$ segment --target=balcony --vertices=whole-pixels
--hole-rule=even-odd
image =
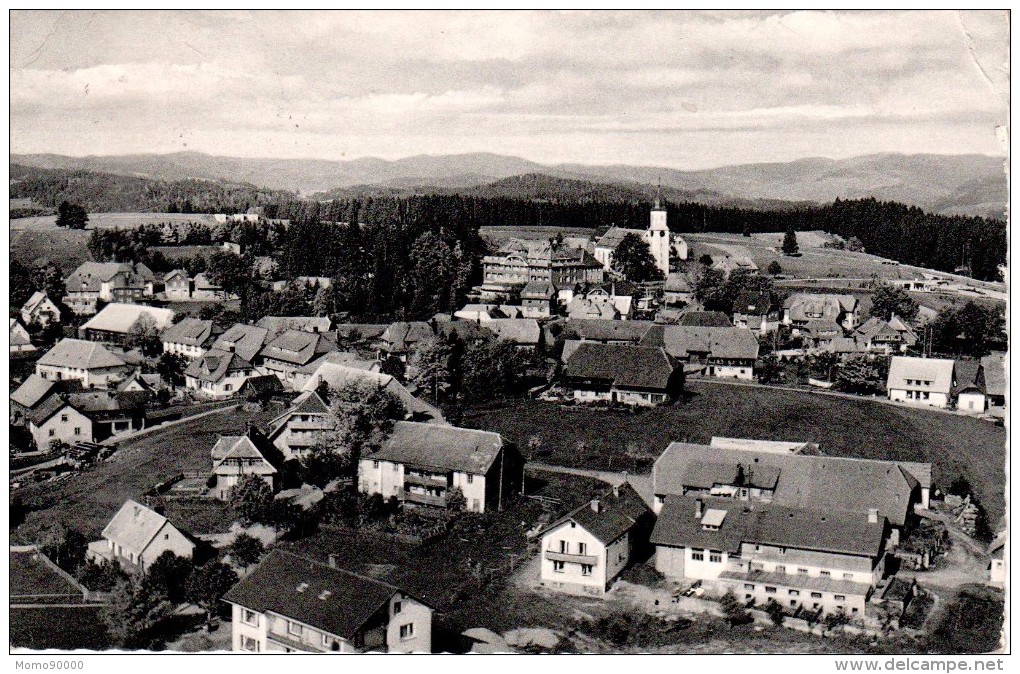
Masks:
[[[302,421],[291,420],[288,424],[288,428],[292,431],[326,431],[331,430],[331,425],[329,420],[325,418],[315,419],[316,420]]]
[[[430,476],[404,473],[404,480],[405,484],[409,484],[418,485],[431,488],[439,488],[446,489],[449,485],[446,476]]]
[[[598,557],[589,555],[585,555],[564,553],[546,550],[545,555],[547,560],[565,562],[595,566],[597,565]]]
[[[417,493],[409,491],[403,491],[401,495],[402,500],[406,502],[437,507],[447,507],[447,498],[444,496],[436,496],[428,494]]]

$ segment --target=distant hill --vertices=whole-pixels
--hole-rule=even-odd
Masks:
[[[190,151],[163,155],[150,154],[80,158],[55,155],[11,155],[12,163],[43,168],[88,170],[173,181],[188,179],[240,182],[278,190],[299,191],[322,199],[360,194],[401,195],[428,192],[441,193],[497,190],[525,190],[530,175],[606,184],[645,195],[658,183],[700,203],[719,204],[786,202],[830,202],[835,199],[868,197],[897,201],[938,213],[1000,217],[1008,195],[1002,159],[983,155],[877,154],[844,159],[808,158],[790,162],[734,165],[694,172],[653,166],[560,164],[543,165],[522,158],[488,153],[437,156],[423,155],[392,161],[369,157],[345,161],[216,157]],[[498,183],[514,176],[523,177],[519,185]],[[560,183],[568,193],[576,189]]]

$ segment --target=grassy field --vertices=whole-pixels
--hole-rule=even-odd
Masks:
[[[200,256],[207,258],[216,252],[222,249],[221,246],[213,245],[186,245],[184,246],[154,246],[150,248],[154,252],[159,252],[169,259],[176,259]]]
[[[89,231],[54,229],[10,230],[10,256],[28,266],[41,266],[52,262],[67,275],[83,262],[91,260],[92,256],[86,247]]]
[[[94,606],[81,606],[77,607],[49,607],[13,608],[9,610],[10,632],[10,646],[14,648],[74,650],[79,649],[102,650],[110,647],[111,643],[104,624],[100,617],[100,609]]]
[[[875,402],[777,390],[764,387],[741,387],[703,382],[688,382],[688,394],[683,401],[665,408],[618,413],[580,409],[566,410],[555,404],[532,400],[514,401],[501,408],[468,412],[463,425],[499,432],[525,450],[532,435],[541,438],[541,451],[534,459],[562,465],[616,470],[633,469],[625,454],[629,442],[658,456],[672,440],[706,443],[714,436],[817,442],[825,453],[836,456],[933,462],[936,482],[945,486],[958,474],[966,474],[994,523],[1004,514],[1005,429],[977,419],[925,410],[915,410]]]
[[[105,525],[127,498],[139,499],[142,493],[159,482],[187,470],[211,470],[210,450],[218,434],[240,434],[251,417],[238,408],[180,424],[124,443],[112,459],[91,470],[57,482],[38,483],[18,490],[19,496],[30,511],[21,525],[11,531],[11,541],[34,542],[39,531],[57,523],[77,528],[91,539],[97,537]]]
[[[216,223],[213,215],[205,214],[157,213],[127,212],[129,213],[89,213],[88,227],[97,229],[114,228],[132,228],[142,224],[171,222],[176,223],[199,222],[212,225]],[[56,229],[56,215],[12,219],[9,226],[13,230],[49,230]]]

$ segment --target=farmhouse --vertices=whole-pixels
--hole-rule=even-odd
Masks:
[[[191,360],[202,355],[210,348],[214,338],[214,323],[210,320],[203,320],[187,317],[163,331],[161,338],[164,352],[179,355],[187,359]]]
[[[213,483],[212,491],[216,498],[224,501],[229,499],[231,489],[245,476],[256,475],[262,478],[274,492],[277,487],[277,470],[265,455],[276,456],[277,452],[265,435],[250,427],[245,434],[240,436],[219,436],[211,450]]]
[[[293,390],[299,388],[297,371],[327,353],[341,350],[333,337],[327,333],[309,332],[293,329],[289,329],[269,341],[260,353],[259,360],[260,368],[269,374],[275,374],[286,387]]]
[[[749,501],[698,494],[666,497],[650,540],[656,547],[656,570],[670,578],[698,579],[722,594],[731,590],[735,596],[762,606],[772,600],[791,610],[799,608],[828,613],[862,614],[877,582],[883,578],[887,523],[874,509],[867,513],[806,509],[762,501]]]
[[[668,274],[664,286],[664,293],[663,302],[668,306],[681,306],[689,304],[694,300],[694,291],[689,278],[686,274],[679,272]]]
[[[778,303],[770,292],[750,291],[742,291],[733,302],[733,325],[748,329],[762,336],[778,329],[780,318],[780,308]]]
[[[712,268],[721,271],[728,277],[733,271],[740,270],[750,272],[758,271],[758,267],[749,256],[738,255],[726,255],[714,261]]]
[[[413,322],[395,322],[389,325],[379,338],[380,344],[380,350],[392,356],[396,356],[405,361],[408,354],[419,341],[430,339],[434,336],[433,328],[429,323],[421,321]]]
[[[1005,354],[998,352],[981,358],[978,379],[983,387],[989,406],[1002,407],[1005,403]]]
[[[196,544],[165,517],[129,498],[102,531],[102,539],[89,544],[87,553],[89,558],[98,563],[105,561],[118,562],[129,571],[144,572],[164,551],[170,551],[180,557],[191,558]]]
[[[199,273],[194,278],[193,283],[192,300],[223,300],[228,299],[228,294],[224,291],[222,287],[213,282],[206,273]]]
[[[250,574],[231,589],[222,599],[232,607],[232,650],[236,652],[280,652],[347,653],[373,651],[430,653],[431,649],[432,607],[394,586],[278,549],[271,552]]]
[[[33,353],[38,350],[31,342],[28,332],[24,326],[15,318],[10,319],[10,329],[9,342],[10,354],[12,357],[25,355]]]
[[[949,408],[951,401],[951,394],[956,384],[956,376],[955,361],[948,359],[938,359],[895,356],[891,358],[887,383],[887,396],[890,400],[934,407]]]
[[[496,318],[485,323],[485,327],[496,335],[499,339],[509,341],[521,350],[533,350],[537,348],[541,340],[541,328],[535,318]]]
[[[56,304],[51,300],[45,292],[41,291],[36,291],[22,307],[20,312],[22,321],[26,326],[34,322],[40,325],[47,325],[51,323],[59,323],[61,320],[60,311]]]
[[[247,362],[254,363],[259,353],[262,349],[270,332],[265,328],[238,323],[217,337],[210,348],[221,351],[234,352]]]
[[[318,371],[323,364],[329,363],[372,372],[378,372],[382,368],[379,360],[362,358],[358,353],[347,351],[331,351],[326,353],[307,364],[296,369],[293,385],[294,390],[302,390],[307,381]]]
[[[550,281],[536,281],[527,281],[520,294],[521,304],[528,317],[539,318],[551,316],[556,306],[558,292],[556,286]]]
[[[608,402],[639,406],[652,406],[664,403],[680,394],[683,389],[683,370],[675,367],[662,348],[615,344],[580,343],[565,365],[565,385],[572,390],[574,399],[579,402]]]
[[[874,509],[890,523],[893,543],[899,542],[899,532],[914,522],[914,505],[928,508],[931,485],[931,464],[847,458],[720,447],[673,442],[653,464],[652,479],[655,498],[653,509],[658,513],[668,496],[728,497],[736,501],[771,503],[787,507],[866,516]]]
[[[441,410],[414,396],[393,376],[369,370],[325,361],[316,371],[312,373],[302,388],[303,391],[315,391],[324,383],[334,390],[347,386],[371,387],[387,390],[401,402],[406,412],[407,418],[419,421],[433,421],[437,423],[445,423]]]
[[[167,300],[176,301],[185,301],[192,299],[193,283],[186,270],[180,269],[176,269],[167,273],[164,277],[164,294]]]
[[[81,390],[81,383],[77,380],[59,380],[46,379],[36,374],[32,374],[11,394],[10,401],[9,420],[12,425],[22,425],[27,424],[30,417],[51,395]]]
[[[541,537],[541,561],[540,576],[542,585],[569,593],[602,596],[628,565],[636,551],[646,546],[654,517],[642,499],[627,482],[609,490],[595,499],[580,506],[546,528]]]
[[[888,322],[876,317],[871,317],[856,329],[855,337],[858,342],[862,343],[865,349],[872,352],[879,352],[888,355],[896,353],[905,353],[910,348],[916,345],[917,337],[913,329],[894,314]]]
[[[106,388],[114,386],[128,375],[132,369],[124,360],[98,343],[66,338],[59,342],[36,362],[36,374],[45,379],[55,381],[73,379],[80,380],[85,388]]]
[[[247,379],[257,375],[254,366],[235,352],[216,349],[210,349],[200,356],[192,360],[185,371],[186,387],[207,398],[225,398],[236,394]]]
[[[408,421],[398,421],[379,450],[360,459],[358,471],[359,490],[368,494],[381,494],[385,499],[394,496],[406,505],[447,508],[451,490],[460,490],[465,498],[465,509],[472,512],[483,512],[487,509],[501,509],[522,489],[524,460],[514,446],[508,443],[497,433]]]
[[[100,300],[104,302],[131,303],[153,295],[155,277],[152,271],[143,264],[85,262],[64,280],[67,294],[62,300],[65,305],[76,314],[85,315],[95,314]]]
[[[662,347],[671,358],[688,364],[687,372],[697,372],[720,378],[753,379],[755,362],[759,351],[758,341],[750,330],[733,327],[693,327],[678,325],[654,325],[641,340],[641,346]]]
[[[85,340],[120,345],[124,345],[135,330],[151,330],[158,334],[173,324],[174,312],[169,309],[132,304],[112,303],[105,307],[78,329],[80,334]]]
[[[783,304],[783,324],[791,326],[793,336],[800,336],[801,330],[812,321],[823,320],[837,324],[843,330],[850,331],[856,328],[858,321],[858,300],[854,295],[832,294],[797,293],[790,296]]]

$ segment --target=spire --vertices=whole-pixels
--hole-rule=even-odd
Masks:
[[[661,188],[661,176],[659,176],[657,180],[656,197],[655,196],[654,209],[656,210],[660,210],[661,206],[660,207],[661,202],[660,198]]]

